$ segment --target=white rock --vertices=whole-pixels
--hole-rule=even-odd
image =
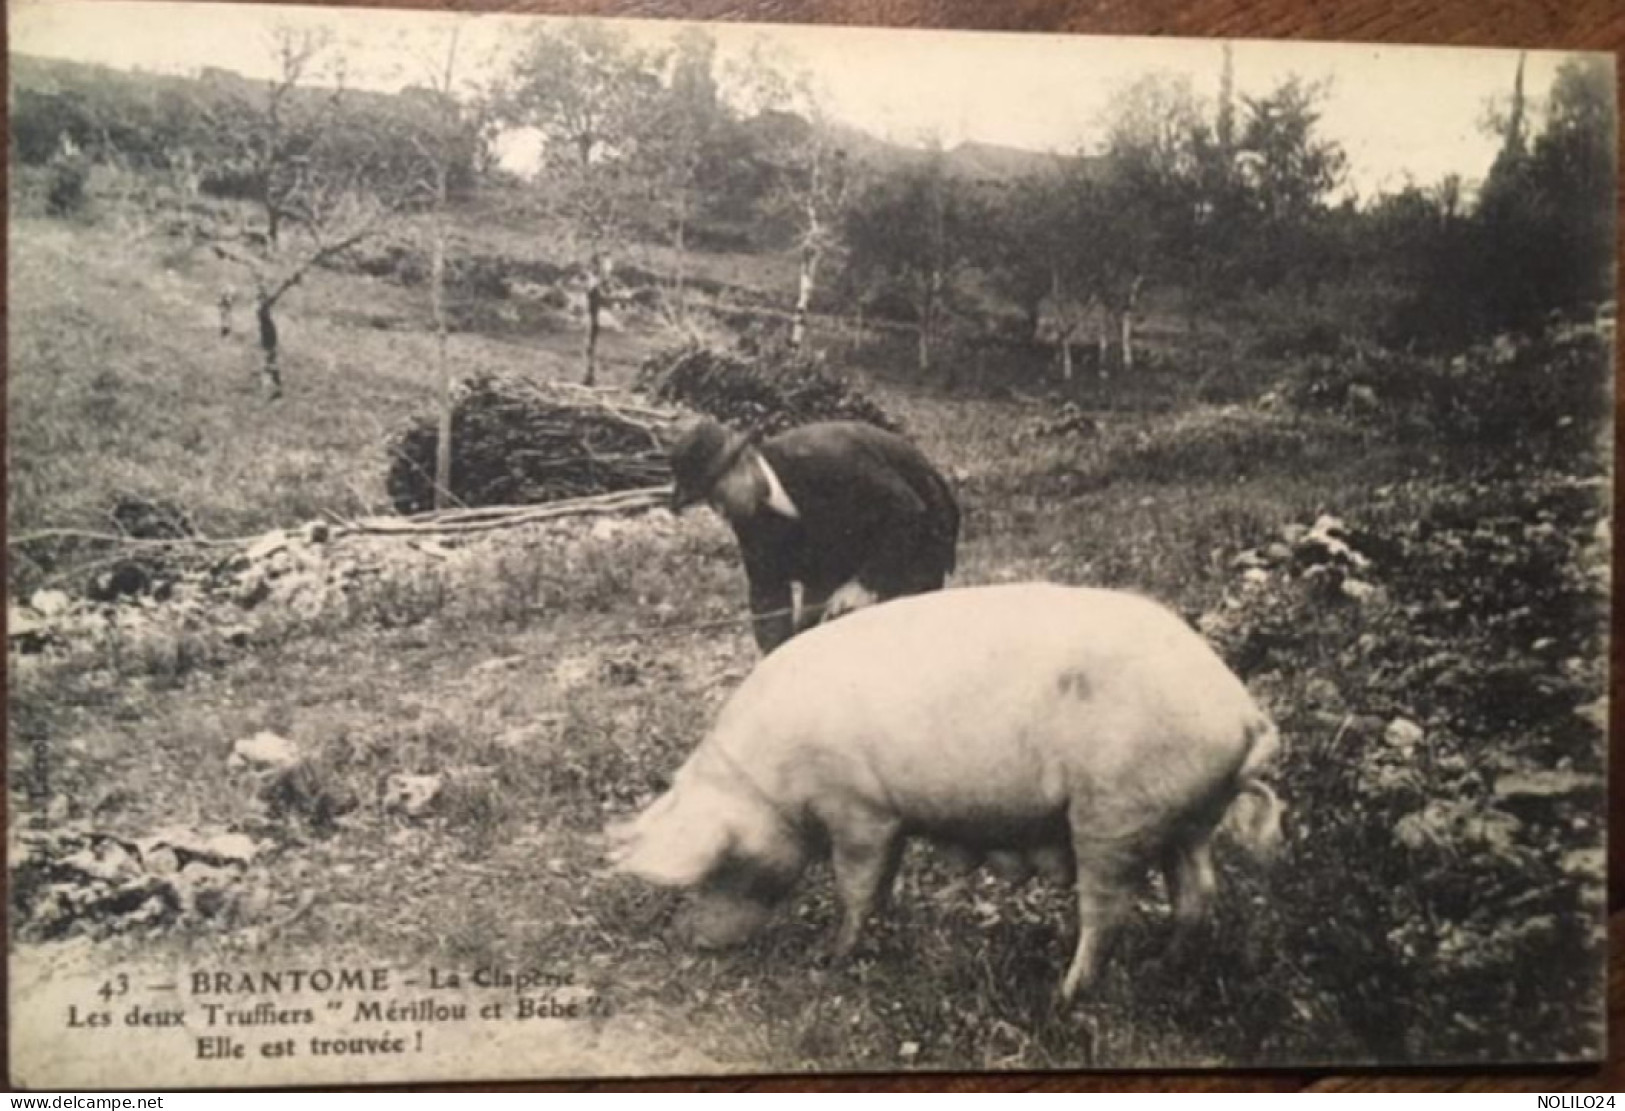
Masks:
[[[150,849],[143,851],[142,858],[145,866],[149,872],[162,876],[172,875],[180,871],[180,858],[175,849],[166,845],[156,845]]]
[[[47,617],[58,616],[68,611],[72,605],[72,598],[64,591],[52,589],[36,590],[31,596],[29,604],[37,613]]]
[[[1497,778],[1492,789],[1497,797],[1505,799],[1523,798],[1536,799],[1560,797],[1587,791],[1602,792],[1605,785],[1601,777],[1579,773],[1564,769],[1531,769],[1526,771],[1504,774]]]
[[[608,516],[603,516],[595,519],[588,529],[588,535],[594,540],[600,541],[614,538],[626,530],[627,522]]]
[[[1406,749],[1413,748],[1423,740],[1425,733],[1421,726],[1414,722],[1404,718],[1394,718],[1386,727],[1383,735],[1385,743],[1395,748]]]
[[[409,775],[395,772],[386,779],[383,790],[383,805],[385,810],[404,814],[410,817],[419,817],[428,811],[438,797],[443,786],[443,779],[439,776]]]
[[[243,553],[249,561],[256,562],[269,558],[277,553],[286,550],[288,543],[288,536],[281,530],[272,530],[262,536]]]
[[[1354,601],[1363,602],[1370,601],[1378,595],[1380,588],[1372,584],[1353,579],[1345,579],[1340,588],[1342,593]]]
[[[140,873],[140,866],[132,855],[116,842],[103,840],[94,850],[86,848],[60,861],[61,865],[77,870],[90,879],[113,883],[121,883]]]
[[[1591,702],[1575,708],[1575,713],[1591,723],[1601,730],[1606,731],[1609,723],[1609,717],[1608,700],[1606,696]]]
[[[1346,537],[1346,529],[1343,521],[1337,517],[1323,514],[1317,518],[1310,530],[1311,535],[1334,537],[1341,539]]]
[[[205,847],[210,854],[221,859],[247,864],[252,862],[258,851],[258,845],[251,837],[238,833],[221,833],[207,840]]]
[[[23,639],[44,633],[48,628],[47,624],[28,612],[18,607],[12,605],[8,606],[7,627],[8,638]]]
[[[228,766],[246,766],[257,769],[286,769],[300,762],[302,754],[296,743],[269,731],[263,731],[252,736],[235,742]]]

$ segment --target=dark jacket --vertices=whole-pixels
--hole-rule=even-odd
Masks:
[[[799,427],[767,440],[757,449],[773,471],[800,516],[792,519],[764,506],[747,518],[731,520],[749,577],[757,640],[764,652],[821,618],[823,605],[833,591],[854,579],[882,600],[941,588],[954,567],[960,510],[945,479],[910,441],[870,425],[856,422],[830,422]],[[790,609],[792,582],[803,587],[801,619],[760,616]]]

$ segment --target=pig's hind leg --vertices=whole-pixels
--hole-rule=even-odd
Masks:
[[[831,836],[832,867],[843,916],[833,950],[833,959],[839,963],[851,955],[865,922],[874,909],[888,902],[905,842],[897,821],[876,816],[845,814]]]
[[[1062,1003],[1071,1001],[1080,989],[1088,987],[1095,979],[1108,937],[1123,915],[1126,900],[1122,884],[1114,877],[1108,878],[1080,870],[1076,886],[1079,916],[1078,939],[1073,958],[1062,984],[1060,995]]]
[[[1074,803],[1069,814],[1076,871],[1075,881],[1079,920],[1077,945],[1060,990],[1060,1002],[1067,1003],[1093,982],[1112,931],[1122,918],[1127,904],[1127,889],[1137,861],[1144,861],[1132,836],[1113,836],[1100,828],[1088,808]]]

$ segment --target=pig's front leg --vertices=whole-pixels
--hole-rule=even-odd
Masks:
[[[863,926],[872,910],[888,901],[903,849],[901,830],[896,821],[871,815],[842,814],[837,825],[831,825],[832,866],[843,915],[832,953],[834,961],[838,963],[848,958],[854,949]]]

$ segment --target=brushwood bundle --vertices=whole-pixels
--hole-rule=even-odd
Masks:
[[[455,398],[452,419],[451,505],[462,506],[527,505],[661,485],[671,479],[660,431],[676,414],[648,407],[622,393],[543,383],[508,376],[482,375],[463,381]],[[391,440],[387,490],[395,510],[403,514],[421,513],[434,507],[434,476],[438,441],[437,418],[432,414],[418,418]]]
[[[652,355],[642,364],[636,386],[659,402],[680,405],[706,414],[755,437],[769,436],[797,426],[824,420],[859,420],[892,431],[901,431],[901,424],[844,377],[815,357],[794,354],[750,356],[693,342]]]

